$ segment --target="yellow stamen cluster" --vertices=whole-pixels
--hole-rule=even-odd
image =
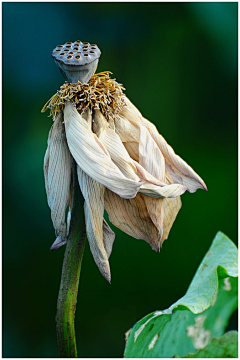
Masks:
[[[80,115],[84,109],[88,107],[91,109],[99,109],[107,119],[121,112],[122,109],[125,104],[123,90],[125,90],[122,85],[109,77],[110,72],[101,72],[93,75],[87,84],[82,84],[79,82],[75,84],[71,84],[67,82],[64,83],[57,92],[45,105],[42,110],[43,112],[50,108],[50,115],[54,119],[58,111],[64,111],[64,107],[65,101],[70,101],[74,103]]]

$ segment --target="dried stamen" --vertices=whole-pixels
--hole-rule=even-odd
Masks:
[[[120,113],[125,103],[124,99],[123,86],[109,77],[110,72],[101,72],[103,73],[96,74],[92,76],[87,84],[82,84],[79,82],[75,84],[70,84],[66,83],[60,87],[60,89],[46,104],[41,111],[43,112],[50,108],[50,114],[54,119],[58,111],[64,111],[64,107],[65,101],[72,101],[75,105],[80,114],[87,108],[94,109],[99,109],[107,119]]]

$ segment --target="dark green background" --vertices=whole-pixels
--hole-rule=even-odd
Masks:
[[[168,307],[180,297],[184,295],[195,272],[218,230],[223,232],[236,242],[237,234],[237,3],[3,3],[3,228],[3,357],[57,357],[55,314],[64,248],[52,253],[48,250],[55,239],[44,187],[43,161],[48,135],[52,122],[47,113],[41,114],[40,110],[47,100],[53,95],[64,81],[51,56],[51,51],[56,45],[71,41],[80,40],[98,44],[102,52],[98,71],[112,70],[114,78],[125,86],[127,95],[144,116],[156,124],[159,131],[179,155],[191,165],[207,184],[208,192],[200,190],[193,194],[187,193],[182,196],[183,206],[166,241],[160,254],[154,252],[147,243],[132,238],[116,229],[116,239],[110,261],[112,276],[112,285],[108,284],[100,274],[87,244],[83,261],[76,315],[76,328],[79,357],[122,357],[124,348],[124,334],[135,322],[148,313]],[[232,327],[236,326],[234,319]]]

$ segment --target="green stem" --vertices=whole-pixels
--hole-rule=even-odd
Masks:
[[[78,287],[81,267],[84,250],[86,236],[84,212],[84,200],[79,187],[77,176],[77,168],[75,160],[73,160],[73,199],[71,217],[70,229],[65,251],[63,264],[61,281],[58,298],[56,320],[57,338],[59,357],[77,357],[77,351],[75,333],[74,321],[77,299]]]

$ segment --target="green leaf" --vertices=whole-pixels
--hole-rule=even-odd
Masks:
[[[183,305],[196,314],[200,313],[209,307],[216,295],[218,287],[218,272],[221,273],[221,278],[230,276],[233,277],[238,277],[238,252],[235,245],[227,236],[220,232],[218,232],[208,252],[204,258],[195,275],[185,296],[181,298],[167,310],[173,310],[176,306]]]
[[[185,358],[237,358],[238,356],[238,332],[236,331],[229,331],[223,335],[219,338],[213,338],[205,348],[196,352],[192,354],[190,353],[183,357]]]
[[[237,270],[237,249],[230,239],[223,234],[219,232],[216,236],[208,252],[204,258],[193,279],[185,296],[183,297],[167,309],[162,311],[157,311],[148,315],[135,324],[128,334],[124,357],[173,357],[174,355],[183,356],[190,352],[194,353],[199,349],[205,347],[211,338],[221,336],[225,330],[231,315],[237,307]]]

